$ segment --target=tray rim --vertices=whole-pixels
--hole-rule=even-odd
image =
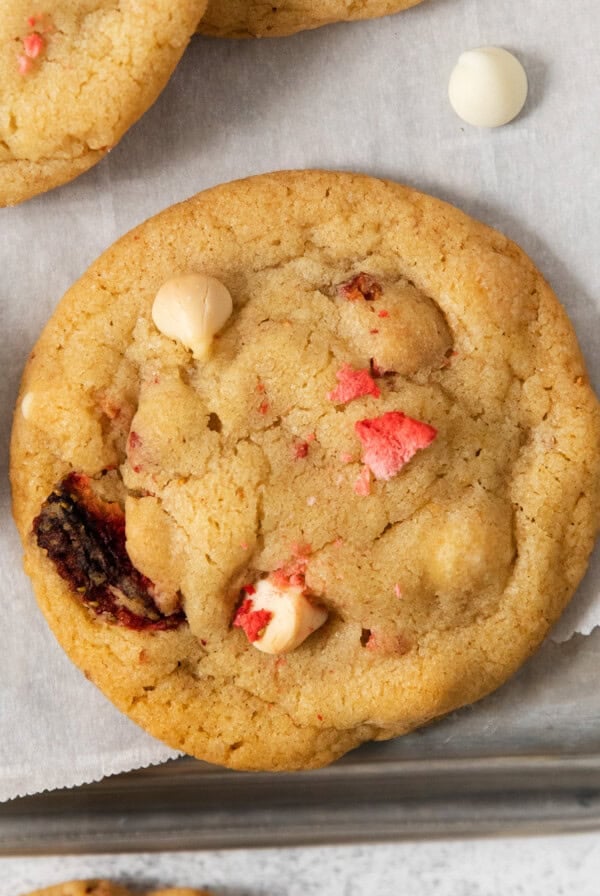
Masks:
[[[243,773],[207,766],[188,757],[109,777],[96,783],[19,798],[0,805],[0,857],[307,846],[416,840],[570,833],[600,830],[600,753],[567,754],[535,753],[524,755],[411,759],[355,757],[325,768],[299,773]],[[213,803],[229,788],[230,807],[204,807],[189,802],[199,797],[209,781]],[[249,799],[277,780],[281,801],[268,807]],[[349,777],[362,796],[373,788],[373,799],[355,801],[347,786]],[[176,797],[183,800],[178,810]]]

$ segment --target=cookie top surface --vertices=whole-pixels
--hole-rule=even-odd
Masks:
[[[255,37],[282,36],[336,22],[375,18],[398,12],[418,4],[421,0],[363,0],[359,2],[349,2],[345,0],[285,0],[276,4],[259,0],[209,0],[207,11],[199,27],[199,32],[222,37]]]
[[[76,880],[53,885],[28,894],[28,896],[137,896],[141,896],[140,891],[136,890],[134,894],[130,889],[106,880],[91,879],[87,880]],[[185,888],[175,888],[149,891],[145,891],[145,896],[212,896],[208,891]]]
[[[121,709],[170,745],[211,761],[244,768],[294,768],[324,764],[364,740],[400,734],[487,693],[507,678],[534,650],[564,607],[584,572],[599,519],[599,412],[572,329],[559,303],[529,259],[505,237],[438,200],[393,183],[343,173],[291,172],[262,176],[212,189],[147,221],[108,250],[64,297],[37,344],[25,372],[13,430],[12,475],[15,514],[40,606],[67,652]],[[164,281],[186,272],[203,272],[227,285],[234,310],[202,360],[154,326],[151,307]],[[282,572],[325,611],[326,621],[291,652],[273,657],[255,649],[264,617],[251,616],[258,582],[278,583]],[[98,547],[89,532],[98,522],[111,547],[117,577],[108,592],[91,588],[85,567]],[[39,536],[40,524],[51,514],[73,538],[69,556]],[[126,534],[127,556],[112,535],[112,530]],[[154,600],[146,600],[148,580],[155,585]]]
[[[48,0],[40,6],[29,0],[5,0],[0,25],[0,205],[14,204],[67,181],[96,163],[157,98],[187,45],[206,5],[204,0]]]

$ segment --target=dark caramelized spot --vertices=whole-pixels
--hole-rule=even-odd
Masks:
[[[119,504],[105,501],[93,492],[90,479],[83,474],[71,473],[56,488],[43,504],[40,513],[33,522],[33,532],[40,548],[46,551],[60,575],[84,604],[96,613],[128,628],[136,630],[163,630],[176,628],[185,621],[184,614],[180,611],[168,616],[161,614],[152,597],[153,583],[134,567],[126,551],[125,526],[125,515]]]
[[[356,276],[337,287],[338,294],[347,300],[352,301],[363,299],[369,301],[373,301],[379,298],[383,291],[382,286],[370,275],[364,272],[360,272]]]
[[[372,356],[369,360],[369,370],[370,376],[374,379],[378,378],[391,377],[396,375],[396,371],[392,370],[384,370],[381,366],[380,367]]]

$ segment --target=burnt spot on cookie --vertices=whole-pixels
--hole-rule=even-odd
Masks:
[[[33,523],[33,533],[40,548],[46,551],[58,573],[69,585],[72,591],[83,604],[99,616],[133,630],[173,630],[185,621],[184,613],[179,609],[169,615],[162,614],[152,597],[154,584],[133,566],[126,550],[125,515],[119,503],[106,501],[93,492],[91,479],[84,474],[71,473],[54,490],[44,503]]]

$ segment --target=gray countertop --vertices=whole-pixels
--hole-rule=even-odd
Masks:
[[[395,894],[426,896],[499,896],[525,894],[529,896],[598,896],[600,873],[600,833],[563,837],[407,843],[390,845],[217,852],[144,854],[0,860],[0,896],[19,896],[33,889],[74,878],[104,876],[138,886],[169,885],[209,887],[219,896],[360,896]]]

